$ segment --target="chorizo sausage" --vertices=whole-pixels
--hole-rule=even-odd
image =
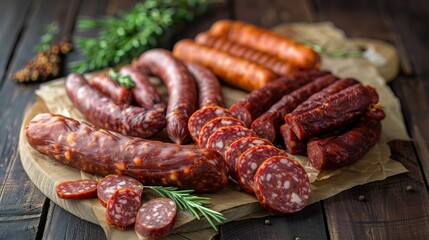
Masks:
[[[69,74],[66,80],[66,91],[74,106],[92,122],[97,125],[104,128],[127,135],[142,137],[144,138],[152,136],[162,129],[165,124],[165,117],[159,112],[125,104],[117,104],[97,90],[91,87],[81,74]]]
[[[195,81],[191,74],[183,63],[172,55],[169,51],[162,49],[153,49],[143,53],[138,60],[138,64],[143,67],[148,69],[153,75],[160,77],[167,87],[168,89],[169,96],[166,115],[167,125],[166,127],[169,138],[174,142],[178,144],[182,144],[187,143],[190,139],[190,135],[187,126],[188,120],[189,118],[197,108],[197,90]]]
[[[44,113],[36,116],[26,125],[26,134],[29,144],[38,151],[54,158],[62,163],[87,172],[104,176],[111,174],[126,175],[135,178],[145,185],[153,185],[174,186],[185,189],[193,189],[198,192],[214,192],[225,187],[228,182],[228,167],[220,155],[208,149],[197,148],[193,146],[183,146],[175,144],[153,141],[127,136],[97,128],[83,122],[62,116]]]
[[[245,151],[239,158],[236,164],[236,172],[237,180],[240,185],[245,191],[254,194],[254,177],[256,172],[262,163],[269,158],[275,156],[286,156],[286,152],[278,148],[272,146],[266,145],[261,145],[259,146],[255,146]]]
[[[197,84],[198,90],[198,95],[199,109],[212,106],[225,107],[225,105],[221,87],[220,83],[216,76],[208,69],[198,64],[189,62],[185,62],[185,64],[188,69],[193,76]]]
[[[214,36],[207,33],[199,33],[195,38],[196,42],[228,53],[233,56],[240,57],[249,61],[257,63],[269,69],[279,76],[287,75],[297,70],[296,66],[290,62],[282,60],[274,56],[261,51],[256,50],[234,42],[224,38]]]
[[[230,107],[230,110],[235,117],[245,122],[246,126],[250,126],[253,120],[257,118],[285,95],[320,76],[328,74],[328,72],[312,70],[314,71],[302,72],[297,72],[288,76],[283,77],[271,82],[263,87],[248,94],[242,99]]]
[[[110,98],[115,102],[121,104],[131,104],[132,99],[132,95],[131,91],[127,88],[121,85],[117,82],[112,80],[107,74],[102,74],[96,76],[91,79],[90,84],[90,85],[104,94]]]
[[[199,44],[189,39],[185,39],[176,43],[174,47],[173,53],[177,58],[202,65],[208,68],[227,83],[231,85],[247,91],[249,91],[260,88],[272,80],[276,78],[276,75],[270,70],[260,65],[238,57],[232,56],[222,51]]]
[[[297,114],[292,112],[285,116],[285,121],[290,127],[300,140],[309,139],[313,137],[338,128],[350,123],[367,112],[370,105],[378,102],[378,94],[372,87],[356,84],[328,97],[319,105],[305,112]]]
[[[81,180],[68,181],[60,183],[56,187],[56,192],[58,197],[64,199],[81,199],[92,198],[96,196],[97,190],[97,182],[93,180],[88,179],[85,179]]]
[[[131,89],[134,99],[137,104],[138,105],[147,109],[152,109],[164,113],[166,107],[161,97],[157,91],[155,87],[150,81],[147,76],[142,73],[137,69],[128,65],[121,68],[119,72],[123,75],[128,75],[134,81],[134,85]]]
[[[302,210],[306,205],[311,192],[309,179],[303,167],[298,163],[292,159],[285,156],[274,156],[264,161],[256,172],[254,180],[254,186],[255,194],[262,206],[271,211],[278,214],[290,214]]]
[[[380,121],[368,117],[364,117],[355,126],[341,134],[320,139],[310,140],[308,143],[307,151],[310,162],[313,167],[319,170],[337,168],[349,165],[355,162],[364,156],[379,140],[381,133],[381,126]]]
[[[320,58],[319,54],[309,47],[295,41],[289,38],[284,37],[266,29],[263,29],[247,23],[237,21],[225,20],[219,20],[213,24],[209,32],[213,35],[226,38],[230,40],[258,50],[264,52],[271,54],[285,60],[293,63],[301,69],[311,69],[318,68],[320,64]]]
[[[177,207],[175,203],[170,199],[166,198],[155,198],[143,204],[139,210],[137,214],[136,223],[134,229],[141,239],[148,239],[161,238],[169,234],[173,228],[176,217],[177,211]]]
[[[265,138],[272,142],[276,139],[279,134],[279,130],[280,126],[284,123],[284,117],[287,113],[291,112],[301,103],[315,93],[337,80],[336,76],[330,75],[325,75],[297,89],[291,93],[284,96],[277,102],[273,105],[263,114],[253,121],[251,125],[252,130],[261,138]]]

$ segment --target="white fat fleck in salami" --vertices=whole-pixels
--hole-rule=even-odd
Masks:
[[[200,132],[204,125],[215,118],[220,117],[233,117],[231,113],[229,110],[219,107],[208,107],[201,109],[193,113],[189,119],[188,124],[188,128],[192,138],[196,143],[198,143],[199,137]]]
[[[56,186],[56,192],[58,196],[59,197],[63,199],[82,199],[91,198],[96,196],[97,182],[93,180],[87,179],[83,179],[85,180],[66,181],[61,183]]]
[[[123,188],[127,188],[130,189],[135,192],[140,196],[142,195],[143,187],[143,185],[137,180],[131,177],[126,176],[112,175],[108,175],[102,180],[98,183],[97,188],[97,195],[99,199],[101,204],[105,207],[110,197],[114,194],[116,190]]]
[[[125,188],[120,189],[116,190],[107,203],[106,210],[106,217],[108,224],[122,230],[124,230],[135,223],[137,213],[141,205],[141,196],[132,190]]]
[[[295,161],[285,156],[274,156],[264,161],[257,171],[254,177],[254,189],[257,197],[262,206],[275,213],[282,214],[290,214],[301,210],[305,207],[311,192],[309,179],[303,167]]]
[[[236,164],[236,174],[237,180],[241,187],[246,191],[250,193],[254,193],[254,176],[260,165],[266,160],[271,157],[276,156],[286,156],[286,153],[282,150],[272,146],[266,145],[262,145],[260,146],[255,146],[245,151],[239,158]],[[266,177],[268,181],[273,176],[269,173]]]
[[[199,138],[198,142],[200,147],[206,147],[209,138],[215,131],[221,127],[230,126],[245,126],[244,122],[235,118],[227,117],[218,117],[213,119],[204,125],[200,132]]]
[[[173,226],[176,218],[177,210],[176,204],[170,199],[166,198],[155,198],[143,204],[139,210],[137,214],[135,228],[136,233],[142,238],[146,239],[147,238],[159,238],[163,237],[167,235],[171,232]]]
[[[254,146],[267,145],[273,146],[271,142],[265,139],[256,137],[244,137],[246,138],[241,138],[237,140],[230,144],[230,145],[226,152],[225,159],[229,167],[229,174],[234,178],[236,178],[235,171],[236,173],[236,163],[241,155],[248,149],[254,147]]]
[[[229,126],[225,127],[222,127],[218,129],[212,134],[208,140],[206,147],[219,153],[225,158],[226,152],[230,145],[230,144],[239,139],[246,137],[254,137],[257,135],[253,131],[245,127],[241,126]]]

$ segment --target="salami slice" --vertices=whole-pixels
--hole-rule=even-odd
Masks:
[[[109,200],[106,207],[106,218],[108,224],[122,230],[124,230],[135,223],[137,213],[141,205],[141,196],[132,190],[127,188],[123,188],[115,191]]]
[[[213,119],[206,124],[204,126],[201,130],[200,133],[198,142],[200,147],[205,147],[207,144],[209,138],[215,131],[221,127],[230,126],[245,126],[244,122],[235,118],[227,117],[220,117]]]
[[[256,134],[251,130],[245,127],[241,126],[229,126],[227,127],[222,127],[217,130],[212,134],[208,140],[207,146],[206,147],[217,152],[222,155],[225,159],[226,151],[229,148],[230,144],[239,139],[245,137],[256,137]]]
[[[143,187],[143,185],[137,180],[131,177],[126,176],[112,175],[108,175],[102,180],[98,183],[97,188],[97,195],[100,202],[103,206],[106,206],[108,201],[113,194],[114,194],[116,190],[124,188],[127,188],[132,190],[138,194],[140,196],[142,195]]]
[[[311,192],[309,179],[303,167],[295,161],[287,157],[281,156],[275,156],[266,160],[259,168],[255,175],[254,181],[255,193],[262,206],[271,211],[278,214],[290,214],[301,210],[305,207]]]
[[[177,210],[176,204],[171,200],[167,198],[156,198],[144,203],[138,212],[135,226],[135,230],[138,235],[144,239],[151,238],[161,238],[167,235],[171,232],[173,226],[176,218]]]
[[[260,146],[255,146],[245,151],[239,158],[236,164],[236,172],[237,180],[241,187],[246,191],[253,194],[254,192],[254,177],[256,172],[261,164],[266,160],[271,157],[276,156],[286,156],[286,152],[273,146],[265,145]]]
[[[66,199],[81,199],[92,198],[96,197],[97,189],[97,182],[93,180],[87,179],[83,179],[85,180],[79,180],[69,181],[63,182],[56,186],[56,192],[59,198]]]
[[[268,145],[273,146],[271,142],[266,139],[255,137],[244,137],[246,138],[241,138],[237,140],[230,144],[230,147],[227,149],[225,157],[225,161],[226,161],[229,167],[229,173],[231,177],[236,178],[235,174],[236,168],[236,163],[239,158],[246,150],[255,146],[264,145]]]
[[[219,117],[233,117],[231,113],[229,110],[219,107],[207,107],[197,111],[189,117],[188,128],[189,129],[192,139],[196,142],[194,143],[198,143],[199,137],[200,132],[204,125],[213,119]]]

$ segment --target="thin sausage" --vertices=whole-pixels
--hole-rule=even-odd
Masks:
[[[185,39],[176,43],[174,47],[173,53],[177,58],[202,65],[208,68],[217,75],[223,79],[226,83],[244,90],[249,91],[263,87],[265,85],[277,77],[274,73],[268,69],[258,64],[228,54],[222,51],[199,44],[189,39]]]
[[[315,71],[297,72],[288,76],[283,77],[271,82],[263,87],[248,94],[242,99],[230,107],[230,110],[235,117],[245,122],[246,126],[250,126],[253,120],[257,118],[285,95],[320,76],[328,74],[328,72],[313,70]]]
[[[96,76],[91,79],[90,84],[92,86],[110,98],[115,102],[121,104],[131,104],[132,99],[132,95],[131,91],[127,88],[121,85],[117,82],[113,80],[106,74],[102,74]]]
[[[151,74],[160,77],[167,87],[168,89],[169,97],[166,115],[167,123],[167,132],[170,139],[177,144],[182,144],[187,143],[190,139],[190,135],[187,126],[188,119],[197,108],[197,90],[195,81],[191,74],[183,63],[172,55],[169,51],[162,49],[153,49],[143,53],[138,60],[139,65],[150,70]]]
[[[337,80],[336,76],[330,75],[327,75],[320,77],[309,83],[297,89],[291,93],[284,96],[277,102],[273,105],[263,114],[253,121],[251,125],[252,130],[261,138],[265,138],[272,142],[276,139],[279,134],[279,130],[280,126],[284,123],[284,116],[288,113],[292,112],[298,105],[315,93]]]
[[[193,189],[198,192],[214,192],[225,187],[228,182],[228,167],[220,155],[208,149],[197,148],[193,146],[183,146],[175,144],[165,143],[127,136],[97,128],[76,120],[59,115],[45,114],[36,115],[26,126],[26,134],[29,144],[38,151],[54,158],[62,163],[81,170],[103,176],[111,174],[126,175],[135,178],[145,185],[153,185],[174,186],[185,189]]]
[[[247,46],[276,56],[287,61],[293,62],[297,66],[302,69],[309,69],[318,68],[320,64],[320,56],[315,51],[308,47],[289,38],[277,34],[271,31],[246,23],[237,21],[225,20],[219,20],[213,24],[209,32],[213,35],[226,38],[230,40]]]
[[[261,51],[256,50],[240,44],[234,42],[224,38],[214,36],[207,33],[199,33],[195,38],[195,42],[226,52],[231,55],[236,57],[240,57],[249,61],[257,63],[269,69],[275,73],[280,76],[286,75],[296,71],[297,67],[290,62],[282,60],[274,56]]]
[[[91,87],[81,74],[69,74],[66,80],[66,91],[74,106],[92,122],[97,125],[104,128],[127,135],[136,136],[144,138],[152,136],[161,130],[165,124],[165,117],[159,112],[125,104],[117,104],[97,90]]]
[[[138,105],[147,109],[152,109],[164,113],[166,107],[155,87],[150,81],[148,77],[142,73],[137,69],[128,65],[121,68],[119,72],[123,75],[128,75],[133,81],[135,85],[131,88],[132,94],[136,103]]]
[[[189,62],[185,62],[185,64],[188,69],[193,76],[197,84],[198,89],[199,109],[212,106],[225,107],[225,105],[221,87],[220,83],[216,76],[208,69],[198,64]]]

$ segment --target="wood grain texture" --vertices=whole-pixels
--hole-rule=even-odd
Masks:
[[[267,1],[249,0],[236,0],[234,3],[235,15],[236,19],[254,24],[263,27],[270,28],[282,23],[293,22],[299,22],[303,21],[307,22],[311,22],[313,19],[312,9],[307,0],[299,1],[293,1],[271,0]]]

